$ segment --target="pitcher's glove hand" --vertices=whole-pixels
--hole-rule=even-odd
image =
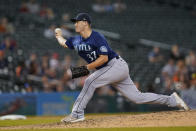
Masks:
[[[88,75],[90,73],[86,66],[81,66],[79,67],[70,67],[72,75],[72,79],[77,78],[79,77]]]

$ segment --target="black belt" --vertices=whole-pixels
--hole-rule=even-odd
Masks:
[[[117,56],[114,58],[118,59],[121,57]]]

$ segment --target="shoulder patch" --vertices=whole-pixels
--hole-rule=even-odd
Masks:
[[[76,45],[80,43],[80,37],[79,36],[75,36],[73,40],[73,44]]]
[[[74,39],[73,44],[75,45],[79,44],[80,41],[78,39]]]
[[[105,46],[101,46],[100,49],[101,52],[108,52],[107,48]]]

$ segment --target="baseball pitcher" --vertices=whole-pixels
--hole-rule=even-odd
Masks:
[[[71,114],[60,121],[65,122],[76,122],[85,120],[84,114],[84,110],[87,104],[92,97],[94,93],[95,89],[109,84],[112,85],[127,98],[131,101],[138,104],[150,103],[151,104],[162,104],[167,105],[171,107],[178,107],[187,110],[189,109],[183,100],[175,92],[170,96],[162,95],[151,93],[141,93],[136,87],[131,79],[129,75],[129,69],[126,61],[111,49],[103,35],[91,29],[91,25],[92,21],[90,16],[86,13],[80,13],[74,18],[70,20],[75,23],[75,31],[80,34],[70,38],[66,40],[62,37],[62,33],[60,28],[55,29],[55,34],[59,44],[62,46],[76,51],[88,64],[80,67],[71,67],[72,74],[72,78],[75,78],[87,75],[89,74],[89,70],[96,69],[96,71],[89,76],[85,81],[85,84],[73,106]]]

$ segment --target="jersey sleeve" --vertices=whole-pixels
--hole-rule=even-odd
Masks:
[[[71,37],[68,39],[66,39],[68,40],[64,43],[69,47],[67,48],[74,49],[73,43],[73,39],[75,38]]]
[[[97,51],[98,55],[108,55],[109,53],[109,47],[107,42],[104,36],[100,34],[97,33],[95,39],[96,40],[95,45],[97,47]]]

